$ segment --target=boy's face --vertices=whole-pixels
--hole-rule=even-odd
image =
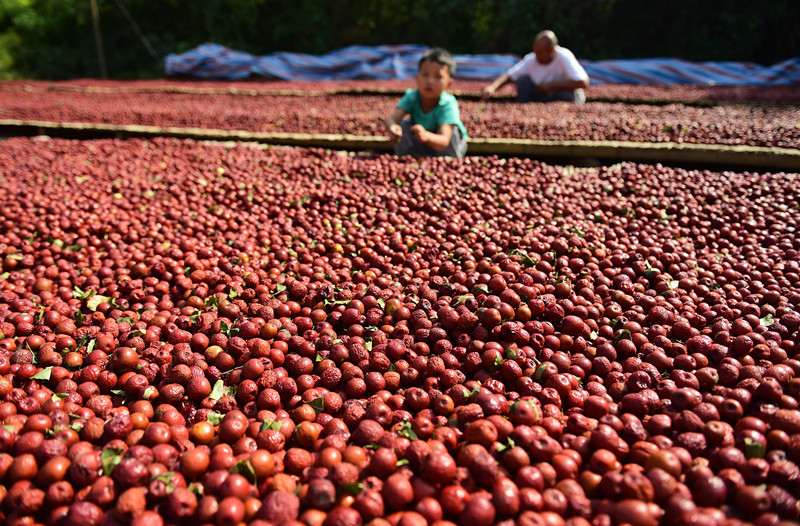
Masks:
[[[416,77],[417,87],[424,98],[433,99],[438,99],[443,91],[449,87],[452,79],[447,66],[434,61],[426,60],[420,65],[418,73]]]

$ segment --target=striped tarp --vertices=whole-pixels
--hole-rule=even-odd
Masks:
[[[169,54],[165,60],[166,75],[184,75],[207,79],[243,79],[254,76],[296,81],[321,81],[367,79],[410,79],[416,74],[418,59],[427,47],[418,45],[352,46],[340,49],[325,55],[279,52],[258,56],[226,48],[218,44],[208,43],[181,54]],[[800,83],[800,56],[769,67],[747,62],[692,62],[668,58],[594,61],[580,60],[594,84],[673,84],[718,85],[784,85]],[[457,67],[456,78],[464,80],[490,81],[502,74],[521,57],[514,55],[456,55]]]

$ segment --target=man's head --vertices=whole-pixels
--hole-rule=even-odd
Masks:
[[[539,33],[534,40],[533,51],[539,64],[549,64],[556,57],[556,46],[559,44],[555,33],[550,30],[546,30]]]

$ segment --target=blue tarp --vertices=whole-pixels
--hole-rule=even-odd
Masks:
[[[256,76],[294,81],[325,81],[367,79],[411,79],[416,74],[418,59],[427,47],[419,45],[351,46],[322,55],[280,52],[259,56],[227,48],[218,44],[208,43],[181,54],[169,54],[165,60],[166,75],[185,75],[208,79],[223,79],[236,80]],[[596,61],[581,61],[593,84],[673,84],[718,85],[784,85],[800,83],[800,56],[769,67],[747,62],[695,62],[666,58]],[[514,55],[456,55],[457,69],[455,77],[462,80],[490,81],[502,74],[521,57]]]

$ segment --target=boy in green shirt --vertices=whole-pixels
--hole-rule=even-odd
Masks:
[[[448,156],[463,158],[467,148],[467,132],[460,118],[457,101],[453,95],[445,91],[450,84],[456,67],[455,60],[449,52],[440,48],[431,48],[421,57],[416,78],[417,89],[409,89],[398,103],[393,114],[385,122],[390,139],[395,143],[395,154],[400,155],[429,156]]]

